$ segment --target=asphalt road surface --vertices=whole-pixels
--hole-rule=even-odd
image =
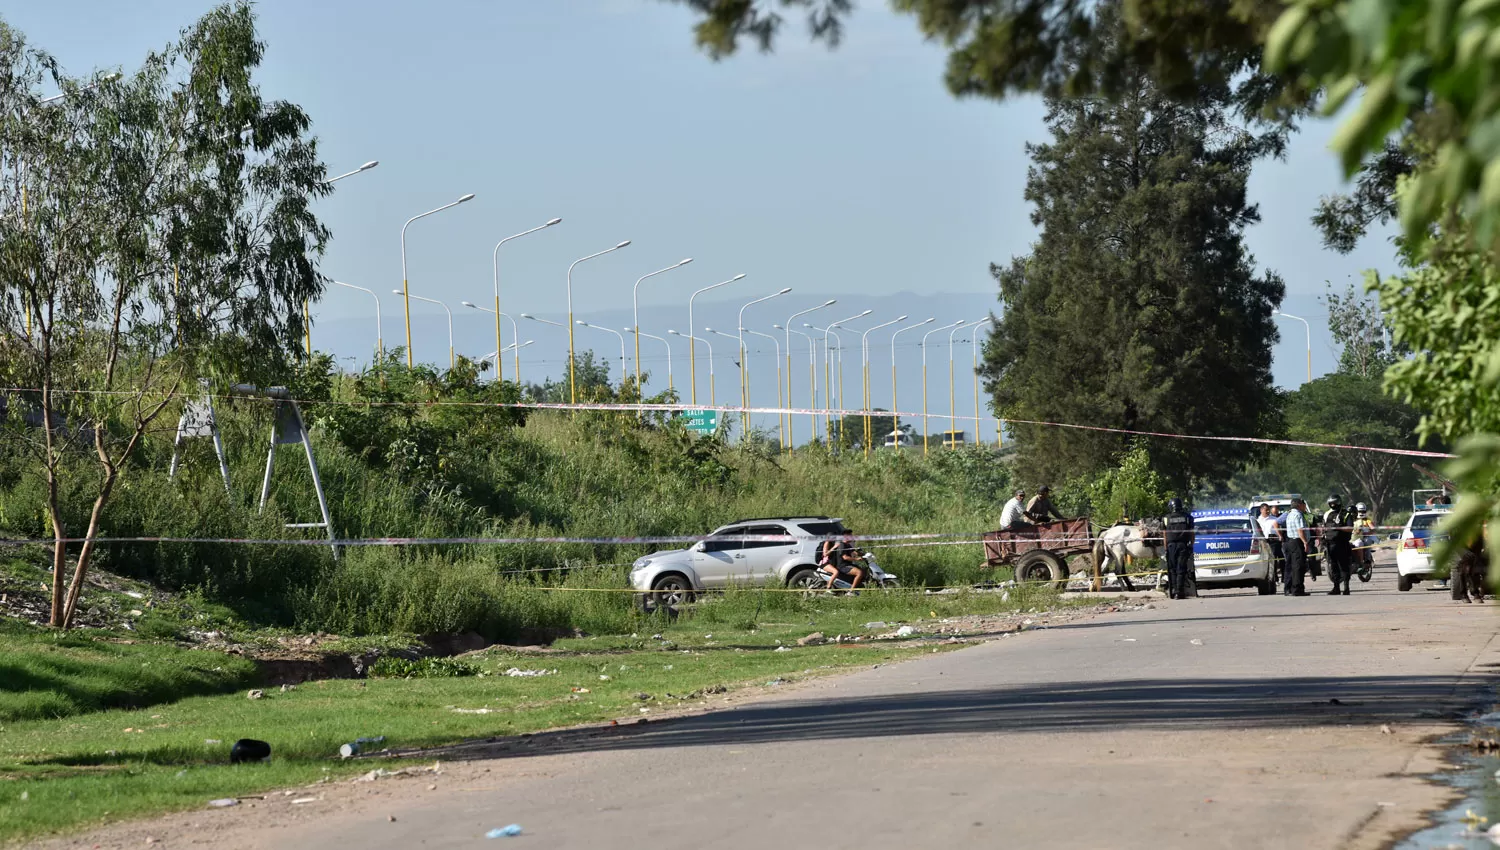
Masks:
[[[1500,663],[1493,608],[1453,602],[1445,591],[1397,592],[1390,563],[1348,597],[1326,597],[1327,581],[1311,583],[1312,598],[1258,597],[1251,591],[1210,591],[1203,598],[1099,617],[807,685],[729,709],[603,732],[561,732],[527,739],[526,746],[461,749],[431,790],[426,779],[338,785],[318,807],[282,805],[183,815],[79,838],[75,846],[137,846],[149,834],[165,846],[312,848],[494,848],[485,831],[515,822],[526,830],[516,845],[553,848],[860,848],[1373,848],[1422,825],[1423,814],[1446,802],[1447,792],[1424,777],[1442,764],[1433,740],[1482,700]]]

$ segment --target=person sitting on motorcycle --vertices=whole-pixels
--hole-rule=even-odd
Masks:
[[[1356,516],[1353,526],[1353,536],[1361,546],[1373,544],[1374,540],[1374,522],[1370,519],[1367,504],[1360,502],[1355,505]]]
[[[866,576],[868,571],[863,564],[863,554],[854,546],[853,531],[846,529],[842,538],[837,541],[826,541],[820,554],[820,570],[828,575],[827,589],[831,591],[840,576],[847,573],[852,577],[850,582],[851,590],[857,589]]]

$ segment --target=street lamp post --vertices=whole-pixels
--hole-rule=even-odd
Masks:
[[[692,333],[694,326],[694,303],[697,296],[707,291],[721,287],[737,281],[746,277],[743,272],[730,279],[699,289],[692,293],[689,299],[689,332],[685,337],[690,342],[690,403],[696,406],[696,364],[695,351],[696,343]],[[712,356],[710,347],[710,374],[712,377]]]
[[[667,355],[667,364],[669,384],[669,390],[674,390],[672,374],[672,353],[669,341],[665,338],[641,331],[640,332],[638,327],[623,329],[628,332],[633,331],[644,337],[662,342],[666,349]],[[639,368],[639,355],[637,355],[637,368]]]
[[[784,288],[776,292],[748,302],[741,307],[738,314],[738,344],[740,357],[741,387],[741,408],[749,408],[748,372],[746,351],[743,338],[746,331],[743,318],[745,310],[751,306],[791,292],[791,288]],[[742,412],[742,440],[744,434],[748,434],[749,424],[749,414]]]
[[[609,333],[618,337],[620,342],[620,350],[621,386],[623,390],[626,372],[626,350],[624,337],[621,333],[610,328],[594,325],[582,320],[577,320],[575,324]]]
[[[815,339],[811,334],[787,328],[790,333],[794,333],[808,340],[809,350],[810,396],[810,410],[816,410],[816,366]],[[816,413],[812,413],[810,417],[812,426],[812,440],[817,440],[817,420]],[[788,386],[788,406],[790,406],[790,380]],[[803,323],[804,327],[812,327],[807,323]]]
[[[736,342],[738,347],[739,365],[741,369],[741,407],[745,407],[743,400],[745,393],[744,381],[746,376],[743,370],[745,362],[745,351],[741,337],[715,330],[709,327],[704,327],[703,331],[707,334],[719,335]],[[741,440],[743,443],[747,430],[747,421],[742,411],[742,431]]]
[[[954,356],[954,335],[960,330],[969,327],[976,327],[986,320],[978,320],[973,322],[959,324],[948,334],[950,392],[949,443],[950,448],[957,448],[956,442],[952,439],[956,433],[956,394]]]
[[[410,324],[409,293],[406,253],[406,232],[411,223],[466,202],[473,199],[475,195],[471,193],[462,196],[457,200],[408,219],[403,226],[401,233],[401,248],[403,281],[400,293],[403,298],[403,306],[405,325],[407,359],[409,369],[414,365],[413,356]]]
[[[923,453],[925,457],[928,452],[928,434],[930,427],[928,419],[927,338],[934,333],[946,330],[956,330],[962,323],[961,319],[951,324],[939,327],[925,333],[921,339],[922,355],[923,411],[924,434],[923,439]]]
[[[639,324],[638,291],[642,282],[651,277],[679,268],[692,262],[692,258],[686,258],[673,265],[644,275],[635,282],[632,293],[633,315],[633,321],[634,343],[635,367],[638,390],[641,381],[640,358],[640,337],[644,334],[640,333]]]
[[[703,342],[708,350],[710,391],[710,408],[716,405],[713,355],[711,343],[705,338],[694,337],[691,333],[685,335],[669,329],[667,334],[681,336],[690,341],[690,353],[699,340]],[[690,354],[690,363],[693,358]]]
[[[462,306],[484,312],[496,314],[497,326],[500,317],[508,320],[512,326],[513,339],[518,340],[519,336],[515,319],[507,313],[497,311],[466,301],[461,301]],[[516,380],[519,384],[519,356],[518,349],[512,346],[506,346],[500,351],[514,351],[514,367],[516,374]],[[496,382],[502,381],[498,360]]]
[[[379,160],[367,162],[360,166],[356,169],[336,176],[323,181],[324,185],[329,185],[345,178],[373,169],[379,165]]]
[[[896,344],[896,339],[901,333],[927,325],[935,321],[935,317],[930,317],[924,321],[899,329],[893,333],[891,341],[892,391],[893,433],[899,434],[899,405],[897,389]],[[902,449],[898,435],[896,442],[898,453]]]
[[[359,286],[334,280],[333,284],[365,292],[375,300],[377,332],[377,364],[383,363],[383,341],[381,311],[380,301],[377,294],[372,290]]]
[[[574,334],[573,327],[574,319],[572,299],[571,276],[574,267],[583,262],[623,248],[631,244],[630,240],[625,240],[612,247],[578,259],[569,266],[567,273],[567,321],[569,356],[568,367],[570,395],[570,404],[576,404],[576,386],[574,356]]]
[[[517,352],[521,349],[533,344],[535,340],[528,340],[524,342],[514,342],[500,350],[486,355],[481,360],[495,359],[497,362],[500,358],[500,355],[507,351],[513,352]]]
[[[336,176],[323,181],[323,185],[327,186],[346,178],[374,168],[379,165],[379,161],[369,161],[354,170]],[[305,347],[307,356],[311,357],[311,341],[310,330],[311,326],[310,311],[310,303],[308,299],[304,299],[304,315]],[[377,299],[377,317],[378,315],[378,297]],[[119,76],[115,74],[111,78]]]
[[[830,299],[821,304],[811,308],[797,312],[789,316],[784,326],[777,326],[785,331],[785,355],[787,359],[787,372],[786,376],[787,388],[786,399],[789,408],[793,397],[792,388],[792,373],[790,336],[793,320],[797,318],[829,307],[837,303],[837,299]],[[788,411],[787,416],[786,451],[792,451],[794,447],[794,430],[792,414]],[[816,432],[816,420],[814,415],[812,427]]]
[[[1310,383],[1312,379],[1311,350],[1311,335],[1309,322],[1304,318],[1300,317],[1277,310],[1272,311],[1273,316],[1278,316],[1302,322],[1305,328],[1307,343],[1307,381]]]
[[[438,300],[415,295],[411,295],[401,290],[393,290],[394,294],[400,295],[421,301],[436,304],[444,309],[448,319],[448,333],[450,345],[450,370],[455,366],[454,341],[452,319],[452,314],[450,309],[442,302]]]
[[[769,339],[773,342],[777,375],[777,387],[778,395],[777,404],[778,408],[786,406],[783,402],[782,370],[781,361],[780,340],[774,335],[747,329],[743,332]],[[781,414],[778,413],[778,425],[779,427]]]
[[[826,353],[828,342],[828,337],[831,333],[838,342],[838,374],[839,378],[837,392],[840,416],[839,423],[839,437],[842,441],[843,416],[844,412],[844,397],[842,383],[843,372],[842,367],[842,353],[843,349],[841,337],[833,330],[837,327],[864,317],[870,314],[872,310],[867,309],[856,315],[831,323],[825,330],[824,343]],[[828,403],[829,392],[832,388],[831,375],[825,377],[825,408],[832,410]]]
[[[979,435],[980,429],[979,382],[977,366],[977,345],[979,334],[979,327],[993,323],[993,318],[987,317],[977,323],[971,336],[971,353],[974,388],[974,415],[976,444],[980,443]],[[997,445],[999,440],[997,429]]]
[[[864,421],[864,452],[867,459],[871,450],[870,444],[872,440],[870,408],[871,404],[871,392],[869,378],[868,335],[874,331],[903,321],[909,317],[904,314],[895,319],[872,327],[862,334],[863,397]]]
[[[521,313],[520,318],[531,320],[540,323],[566,329],[566,326],[559,322],[545,319],[526,313]]]
[[[500,309],[498,262],[498,255],[500,247],[509,241],[531,234],[558,224],[563,220],[559,217],[551,219],[543,224],[513,235],[503,238],[495,245],[492,254],[494,307],[492,311],[495,316],[495,328],[497,351],[503,351],[500,318],[503,314]],[[496,382],[503,382],[503,358],[497,357],[496,362]],[[518,349],[516,356],[518,361]]]

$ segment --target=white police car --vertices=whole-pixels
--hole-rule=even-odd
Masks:
[[[1195,529],[1194,560],[1196,583],[1200,589],[1255,587],[1260,595],[1271,595],[1277,591],[1274,574],[1274,564],[1270,548],[1246,509],[1220,509],[1193,511]]]
[[[1413,512],[1400,534],[1401,545],[1397,553],[1398,591],[1410,591],[1414,584],[1430,578],[1444,579],[1453,564],[1439,565],[1434,563],[1431,554],[1431,545],[1447,538],[1447,534],[1439,531],[1439,525],[1453,510],[1445,490],[1413,490]],[[1434,504],[1427,504],[1427,497],[1434,494],[1443,500]]]

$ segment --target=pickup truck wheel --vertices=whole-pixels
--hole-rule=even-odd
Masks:
[[[650,610],[666,610],[674,612],[680,607],[693,601],[695,595],[688,579],[680,574],[671,573],[660,576],[652,584],[653,592],[647,596],[647,604]]]

